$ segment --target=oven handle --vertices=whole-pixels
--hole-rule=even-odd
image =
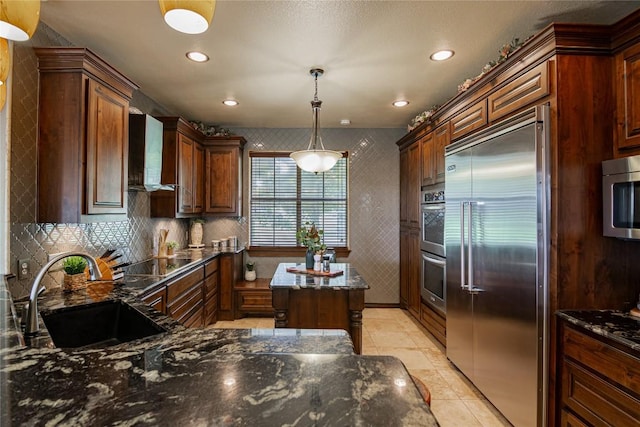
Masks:
[[[423,259],[430,263],[438,266],[443,267],[446,265],[446,261],[430,257],[424,253],[422,253],[422,255]]]
[[[437,203],[423,204],[421,205],[423,210],[440,210],[444,209],[444,203],[439,202]]]

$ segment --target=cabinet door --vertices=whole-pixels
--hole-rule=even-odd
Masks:
[[[420,217],[420,194],[421,172],[420,161],[421,163],[420,148],[420,144],[414,143],[408,150],[408,180],[407,185],[408,191],[407,200],[408,222],[410,227],[419,227]]]
[[[400,229],[400,287],[399,291],[400,297],[400,304],[401,308],[408,309],[409,289],[409,285],[410,280],[409,276],[410,260],[409,250],[410,252],[409,233],[406,229]]]
[[[237,216],[241,215],[239,197],[240,199],[240,150],[236,147],[216,147],[208,146],[206,150],[206,189],[205,212],[209,214],[223,214],[229,216]]]
[[[193,213],[193,198],[194,200],[193,186],[194,142],[189,138],[182,134],[178,134],[178,191],[178,213]]]
[[[427,185],[431,185],[436,181],[435,170],[435,160],[434,133],[432,132],[426,135],[420,140],[421,148],[421,181],[423,186]]]
[[[615,59],[616,67],[616,82],[617,88],[616,92],[617,102],[617,121],[616,125],[617,131],[617,149],[627,149],[640,147],[640,44],[637,44],[617,54]]]
[[[434,169],[433,174],[435,183],[440,183],[445,181],[445,148],[450,142],[450,127],[448,121],[447,124],[440,127],[435,130],[433,159]]]
[[[193,184],[193,206],[192,213],[202,213],[204,208],[204,149],[199,143],[194,143],[193,160],[193,172],[192,176]]]
[[[166,315],[166,288],[162,285],[160,288],[155,290],[148,294],[141,297],[142,301],[149,306]]]
[[[89,80],[87,115],[86,172],[86,193],[85,208],[87,214],[114,214],[127,212],[126,199],[127,193],[126,189],[128,165],[128,114],[129,102],[112,90],[90,79]]]
[[[416,318],[420,319],[420,307],[421,303],[420,292],[420,272],[421,268],[419,233],[415,230],[413,230],[407,235],[408,255],[408,298],[408,306],[410,311]]]
[[[408,189],[407,184],[409,179],[408,160],[408,151],[409,150],[405,149],[400,152],[400,167],[399,165],[400,175],[399,181],[400,183],[400,207],[399,211],[400,223],[401,226],[408,226]]]

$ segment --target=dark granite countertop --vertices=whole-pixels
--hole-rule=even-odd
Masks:
[[[257,426],[410,425],[433,426],[438,425],[401,362],[395,357],[354,355],[351,341],[346,331],[334,330],[187,328],[142,303],[137,297],[148,290],[148,286],[129,286],[125,283],[101,282],[91,284],[85,289],[66,294],[58,289],[47,290],[39,299],[39,311],[43,312],[73,306],[112,299],[125,301],[168,330],[162,334],[101,349],[69,350],[54,348],[45,328],[35,337],[24,342],[16,321],[15,307],[3,281],[0,285],[0,374],[0,425],[202,425]]]
[[[295,268],[304,269],[304,264],[286,263],[280,263],[277,268],[270,283],[271,289],[298,289],[302,288],[323,289],[346,290],[369,289],[368,285],[355,269],[347,263],[332,263],[330,269],[331,272],[343,271],[343,274],[333,277],[288,272],[287,268]]]
[[[640,319],[629,315],[628,313],[614,310],[563,310],[556,312],[558,316],[577,326],[581,327],[594,333],[610,339],[630,348],[633,351],[640,352]]]

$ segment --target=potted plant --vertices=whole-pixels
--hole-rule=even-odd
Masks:
[[[256,280],[255,262],[253,261],[247,261],[246,263],[245,280],[248,281],[252,281]]]
[[[173,256],[174,254],[175,249],[178,247],[178,243],[175,241],[169,241],[166,243],[167,251],[167,256]]]
[[[63,291],[72,291],[86,287],[86,280],[85,269],[87,266],[87,262],[82,256],[71,256],[64,259],[63,264],[63,269],[65,273],[63,283]]]
[[[316,227],[314,222],[305,222],[304,226],[299,229],[296,233],[296,239],[298,243],[307,248],[307,251],[305,259],[306,267],[308,269],[314,269],[314,255],[321,255],[326,248],[326,245],[322,242],[323,230]]]

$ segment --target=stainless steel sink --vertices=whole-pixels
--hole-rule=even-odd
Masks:
[[[164,328],[154,322],[127,303],[117,300],[111,300],[91,304],[64,308],[50,312],[40,312],[42,318],[55,346],[59,348],[100,348],[147,337],[166,332]]]

